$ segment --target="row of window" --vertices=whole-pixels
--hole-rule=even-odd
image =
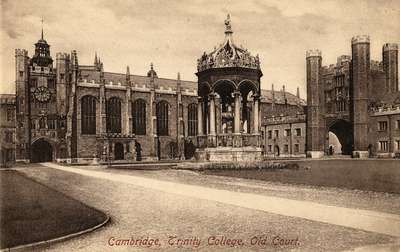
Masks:
[[[36,120],[34,119],[31,120],[31,129],[36,129],[37,127],[37,125],[39,129],[46,129],[46,125],[47,125],[47,129],[51,129],[52,130],[56,129],[57,120],[55,119],[46,119],[45,117],[41,117],[38,121],[38,125],[36,123]],[[60,128],[65,128],[65,124],[63,120],[58,121],[59,125],[57,126]]]
[[[386,121],[379,121],[378,124],[378,130],[381,131],[387,131],[388,127],[388,122]],[[400,120],[396,120],[395,124],[395,128],[396,130],[400,129]]]
[[[345,101],[337,101],[336,104],[336,111],[338,112],[342,112],[347,110],[347,102]]]
[[[273,137],[275,138],[279,138],[280,132],[277,128],[276,130],[268,130],[268,139],[272,139]],[[291,135],[291,129],[286,129],[282,132],[284,133],[284,137],[290,137]],[[301,128],[297,128],[294,130],[295,136],[302,136]],[[274,131],[274,136],[273,134]]]
[[[387,141],[379,141],[378,144],[378,150],[381,151],[389,151],[389,142]],[[395,143],[394,148],[395,146],[395,150],[400,150],[400,140],[395,140],[394,143]]]
[[[81,101],[81,128],[82,134],[96,134],[96,98],[92,96],[84,96]],[[107,114],[106,123],[107,132],[112,133],[121,133],[121,99],[114,97],[108,100],[106,104],[106,110]],[[139,99],[132,103],[132,127],[136,135],[146,135],[146,128],[147,112],[145,100]],[[169,117],[170,105],[165,101],[160,101],[156,106],[156,113],[157,123],[156,128],[158,136],[164,136],[169,135]],[[197,105],[193,103],[188,106],[188,136],[194,136],[197,134]]]
[[[273,145],[268,145],[268,152],[271,152],[280,153],[279,146],[275,146],[275,148],[273,151]],[[293,147],[294,147],[293,152],[295,153],[299,153],[300,151],[300,145],[296,143]],[[283,149],[283,153],[289,153],[289,145],[287,144],[285,144]]]

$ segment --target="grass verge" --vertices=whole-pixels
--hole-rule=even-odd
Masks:
[[[18,171],[4,170],[0,172],[0,248],[2,249],[53,239],[88,229],[93,227],[103,222],[107,219],[107,215],[82,203],[22,175]]]

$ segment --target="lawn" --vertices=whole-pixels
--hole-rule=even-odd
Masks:
[[[105,221],[107,217],[105,214],[46,186],[33,181],[16,171],[6,170],[1,170],[0,175],[0,249],[56,238],[93,227]]]
[[[317,160],[289,161],[298,163],[301,168],[297,170],[289,169],[266,169],[262,170],[256,169],[241,169],[237,170],[229,169],[207,169],[203,171],[206,174],[244,178],[279,182],[293,184],[303,184],[317,186],[323,186],[373,191],[395,193],[400,193],[400,160],[354,160],[348,159],[346,160]]]

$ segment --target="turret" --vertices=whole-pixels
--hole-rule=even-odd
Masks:
[[[383,57],[383,66],[385,74],[386,84],[386,92],[395,92],[399,91],[398,74],[398,45],[393,43],[386,43],[383,47],[382,51]]]
[[[50,55],[50,46],[44,38],[43,35],[43,29],[42,27],[41,39],[39,39],[37,43],[35,45],[35,53],[32,59],[31,63],[36,66],[45,67],[51,67],[53,62],[53,61]]]
[[[20,110],[20,112],[24,112],[24,108],[19,105],[23,105],[21,103],[26,104],[27,101],[23,102],[23,100],[27,94],[27,90],[28,70],[29,59],[27,50],[21,49],[16,49],[15,52],[16,74],[16,89],[17,103],[21,104],[16,104],[17,110]]]
[[[56,71],[57,99],[57,113],[60,115],[66,115],[68,102],[67,101],[67,85],[68,87],[67,79],[69,71],[69,67],[70,61],[69,55],[65,53],[57,53],[56,56],[56,67],[57,73]]]
[[[368,94],[370,67],[370,38],[366,34],[361,36],[352,37],[352,82],[353,98],[352,115],[354,138],[354,145],[353,156],[358,157],[363,157],[368,156],[368,144],[366,140],[368,135]]]
[[[321,77],[321,66],[322,62],[321,51],[317,50],[310,50],[306,52],[306,68],[307,90],[307,119],[306,123],[307,129],[307,136],[306,140],[307,150],[307,154],[309,157],[316,158],[320,157],[324,155],[325,128],[324,107],[324,89]]]
[[[69,55],[66,53],[57,53],[56,56],[56,65],[57,75],[56,80],[57,84],[61,83],[65,84],[66,82],[66,77],[69,69],[70,59]]]

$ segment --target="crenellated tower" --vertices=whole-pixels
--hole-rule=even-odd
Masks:
[[[306,140],[307,150],[307,156],[314,158],[322,157],[324,154],[325,128],[324,103],[324,88],[322,80],[321,71],[322,58],[320,50],[310,50],[306,52],[306,68],[307,90],[307,120],[306,124],[307,130],[307,136]]]
[[[29,77],[29,65],[30,59],[29,59],[27,50],[21,49],[16,49],[15,52],[16,80],[15,84],[16,96],[16,123],[17,121],[16,130],[16,146],[18,151],[16,153],[16,161],[25,161],[29,160],[30,150],[30,132],[29,109],[30,105],[28,81]]]
[[[385,43],[382,50],[383,62],[383,66],[385,74],[386,84],[386,92],[390,93],[399,91],[398,74],[398,45],[393,43]]]
[[[353,157],[368,157],[368,144],[366,140],[368,135],[368,92],[370,77],[369,79],[370,71],[370,40],[369,36],[364,35],[362,36],[357,36],[352,38],[352,102],[352,110],[351,117],[353,124],[354,140]]]

